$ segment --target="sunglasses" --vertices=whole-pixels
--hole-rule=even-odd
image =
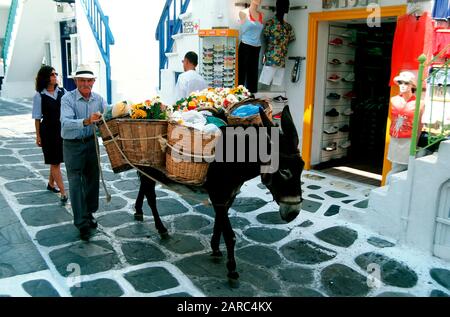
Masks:
[[[398,85],[406,84],[407,85],[411,84],[411,82],[401,81],[397,81]]]
[[[59,74],[55,72],[53,74],[52,72],[50,76],[58,76]]]

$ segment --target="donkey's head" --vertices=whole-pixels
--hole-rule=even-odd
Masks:
[[[283,220],[289,222],[295,219],[301,210],[302,197],[301,184],[301,175],[304,165],[298,148],[299,142],[298,135],[289,110],[289,106],[285,106],[282,113],[281,120],[281,130],[279,140],[279,161],[278,168],[270,173],[265,173],[261,175],[263,184],[269,189],[280,208],[280,215]],[[273,125],[263,111],[259,111],[265,127],[266,126]],[[277,149],[272,147],[272,151]]]

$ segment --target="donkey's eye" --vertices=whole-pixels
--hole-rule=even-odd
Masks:
[[[291,179],[293,176],[291,171],[287,169],[281,169],[279,172],[282,178],[286,180]]]

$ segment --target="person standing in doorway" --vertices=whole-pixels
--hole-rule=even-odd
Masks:
[[[259,57],[262,43],[261,40],[261,35],[264,27],[263,22],[263,14],[258,10],[261,0],[252,0],[249,8],[239,12],[239,16],[241,24],[240,28],[241,40],[239,45],[238,60],[238,81],[239,85],[243,85],[252,93],[256,93],[258,86],[258,79]]]
[[[412,72],[404,71],[394,78],[394,81],[399,87],[400,94],[391,98],[391,107],[390,114],[391,118],[390,135],[390,141],[387,159],[392,162],[392,167],[387,176],[387,184],[390,184],[391,175],[407,170],[408,166],[409,156],[413,126],[414,117],[416,105],[416,95],[415,97],[416,81],[415,76]],[[419,117],[419,127],[418,131],[422,131],[422,125],[420,119],[422,115],[424,107],[422,102]]]
[[[192,92],[196,91],[200,91],[207,88],[208,86],[206,82],[202,76],[196,72],[196,68],[198,64],[198,55],[194,52],[191,51],[187,53],[182,61],[183,65],[184,72],[178,78],[176,86],[176,99],[177,101],[183,98],[187,98]]]
[[[2,90],[2,86],[4,77],[4,62],[3,58],[0,58],[0,91]]]
[[[98,210],[99,202],[99,167],[98,163],[94,124],[100,120],[107,105],[103,97],[93,92],[92,89],[96,78],[93,71],[89,65],[79,65],[74,77],[75,83],[77,88],[70,92],[66,93],[62,100],[61,115],[61,124],[62,128],[61,133],[63,140],[63,150],[69,185],[70,193],[70,197],[74,218],[74,225],[80,230],[80,238],[85,241],[88,241],[91,234],[91,230],[98,227],[93,215]]]
[[[61,134],[60,111],[61,113],[61,100],[66,92],[64,88],[59,88],[58,83],[57,74],[54,68],[45,65],[40,68],[37,75],[35,83],[36,94],[33,99],[33,103],[32,118],[35,119],[36,141],[37,146],[41,147],[44,155],[44,163],[50,165],[50,170],[47,187],[47,190],[61,194],[61,204],[64,206],[68,199],[65,190],[60,165],[63,161],[63,150]]]

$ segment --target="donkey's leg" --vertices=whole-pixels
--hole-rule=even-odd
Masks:
[[[167,230],[162,221],[160,217],[157,209],[155,188],[156,184],[153,180],[146,180],[146,189],[147,189],[145,193],[147,199],[147,203],[148,203],[151,209],[153,217],[155,222],[155,226],[161,236],[166,236],[168,235]]]
[[[224,238],[227,250],[227,264],[226,264],[228,271],[227,277],[231,280],[236,280],[240,277],[236,270],[236,263],[234,254],[236,241],[236,237],[229,220],[227,211],[223,216],[223,220],[224,224],[223,230]]]
[[[134,207],[135,210],[134,219],[138,221],[143,221],[143,203],[145,192],[145,184],[144,184],[141,182],[140,184],[138,196],[137,196]]]
[[[222,256],[222,252],[220,250],[220,240],[223,230],[223,220],[221,214],[222,213],[219,208],[215,207],[214,206],[215,214],[215,218],[213,232],[211,239],[210,245],[212,250],[212,254],[211,255],[215,257],[220,257]]]

